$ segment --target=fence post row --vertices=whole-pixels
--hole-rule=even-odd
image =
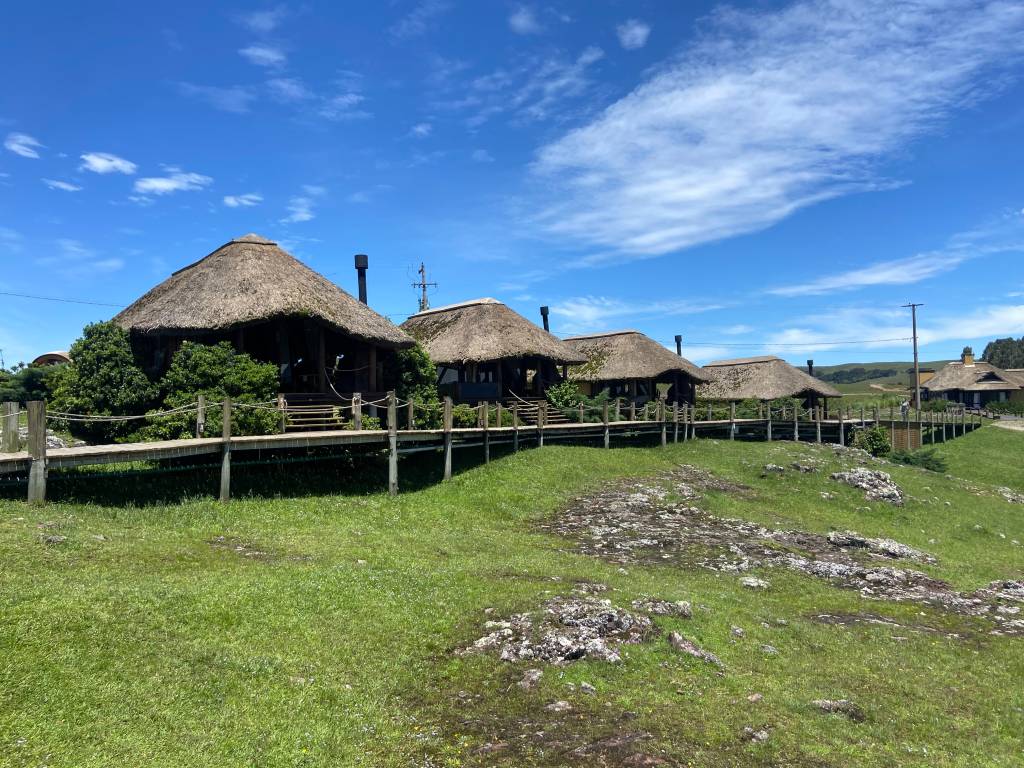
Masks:
[[[443,450],[444,467],[443,472],[443,480],[450,480],[452,472],[452,400],[450,396],[445,396],[443,404],[443,420],[442,427],[444,435]]]
[[[219,498],[222,503],[230,500],[230,485],[231,467],[230,469],[232,407],[230,398],[225,397],[222,403],[222,460]]]
[[[19,404],[16,402],[4,402],[2,405],[2,426],[3,432],[0,444],[0,452],[7,453],[13,453],[17,452],[19,447],[18,422]]]
[[[28,450],[31,460],[28,484],[28,502],[32,504],[44,504],[46,499],[46,401],[31,401],[27,403],[28,417]]]
[[[398,457],[397,434],[397,407],[396,392],[392,390],[387,393],[387,408],[389,451],[389,494],[395,496],[398,492]]]

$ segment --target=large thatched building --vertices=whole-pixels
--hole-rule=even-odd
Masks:
[[[841,393],[830,385],[820,380],[774,356],[753,357],[716,361],[703,366],[703,370],[710,380],[697,388],[697,397],[708,400],[731,401],[753,400],[768,401],[784,398],[799,398],[814,403],[819,398],[841,397]]]
[[[257,359],[278,364],[282,391],[300,393],[377,392],[383,389],[382,374],[383,357],[397,349],[412,346],[413,341],[395,325],[293,257],[273,242],[251,233],[230,241],[200,260],[174,273],[115,317],[114,321],[129,331],[133,347],[149,371],[158,373],[168,367],[171,357],[185,339],[211,344],[225,340]]]
[[[586,394],[593,395],[606,389],[612,397],[625,397],[641,404],[658,397],[659,384],[667,391],[667,400],[676,403],[694,403],[696,385],[710,378],[695,365],[635,329],[597,334],[576,336],[565,339],[565,343],[587,358],[587,362],[569,369],[569,378],[580,383]]]
[[[980,409],[992,402],[1024,401],[1024,371],[1001,369],[984,361],[975,360],[972,349],[966,346],[959,361],[951,362],[922,384],[922,394],[927,400],[943,399]]]
[[[400,327],[423,345],[438,368],[439,385],[444,393],[461,402],[494,400],[514,395],[523,397],[542,395],[548,386],[562,380],[558,366],[584,362],[585,358],[559,339],[493,298],[483,298],[424,311],[413,315]]]

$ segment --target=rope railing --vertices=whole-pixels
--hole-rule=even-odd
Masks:
[[[121,416],[81,414],[53,411],[47,411],[46,420],[84,422],[118,422],[149,419],[198,411],[198,402],[165,411],[155,412],[139,415],[119,415]]]

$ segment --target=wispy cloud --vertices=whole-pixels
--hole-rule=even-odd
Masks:
[[[495,161],[495,159],[487,149],[474,149],[471,156],[474,161],[480,163],[491,163]]]
[[[300,223],[312,220],[316,217],[315,208],[317,199],[327,193],[323,187],[314,185],[303,185],[303,194],[291,197],[287,207],[288,215],[279,221],[284,224]]]
[[[0,226],[0,249],[12,253],[20,253],[23,243],[23,236],[17,231],[7,227]]]
[[[78,169],[101,174],[118,173],[128,175],[134,174],[138,168],[136,164],[113,154],[102,152],[90,152],[80,155],[82,162]]]
[[[644,47],[651,31],[651,27],[646,23],[637,19],[630,19],[625,22],[617,26],[616,30],[621,46],[627,50],[634,50]]]
[[[432,130],[432,124],[428,122],[422,122],[413,126],[410,130],[410,135],[416,138],[425,138],[431,134]]]
[[[524,5],[518,5],[508,18],[508,23],[511,30],[516,33],[522,35],[538,34],[543,31],[543,27],[537,19],[536,13],[532,7]]]
[[[134,184],[133,188],[136,193],[143,196],[154,195],[160,196],[182,191],[197,191],[213,183],[213,178],[197,173],[183,171],[176,167],[170,166],[165,168],[168,175],[161,177],[145,177],[137,179]]]
[[[286,103],[304,101],[313,98],[314,94],[299,78],[287,77],[269,79],[266,84],[272,98],[277,101]]]
[[[263,197],[257,193],[247,193],[239,195],[229,195],[223,197],[223,203],[228,207],[234,208],[243,207],[250,207],[255,206],[263,201]]]
[[[640,257],[664,254],[698,244],[762,229],[817,201],[884,186],[872,164],[901,149],[962,105],[992,94],[1024,51],[1024,5],[1002,2],[980,4],[967,0],[898,4],[883,0],[804,0],[777,11],[719,10],[700,41],[594,120],[540,150],[535,170],[554,189],[539,221],[550,233]]]
[[[365,119],[373,116],[369,112],[359,107],[366,100],[362,94],[350,91],[325,99],[320,105],[317,111],[318,115],[325,119],[338,122]]]
[[[77,279],[114,272],[124,268],[124,260],[116,257],[99,257],[93,249],[74,239],[62,238],[55,241],[56,249],[36,259],[37,264],[46,267],[64,277]]]
[[[48,187],[55,190],[59,190],[69,192],[74,192],[81,191],[83,187],[65,181],[43,178],[42,182]]]
[[[452,3],[447,0],[421,0],[410,12],[398,20],[388,31],[395,40],[404,40],[421,36],[427,32],[441,15],[449,11],[452,7]]]
[[[287,15],[287,9],[283,6],[278,6],[272,9],[236,15],[236,20],[240,25],[254,33],[265,34],[272,32],[277,28]]]
[[[25,158],[36,159],[40,156],[38,150],[44,146],[38,140],[31,136],[23,133],[12,132],[8,134],[4,142],[4,147],[11,152]]]
[[[600,296],[585,296],[566,299],[551,305],[551,313],[563,319],[559,329],[565,333],[597,332],[603,330],[610,330],[610,324],[616,324],[630,320],[639,320],[654,316],[672,316],[696,314],[723,308],[722,304],[685,299],[652,301],[628,301]]]
[[[206,103],[216,109],[227,112],[241,114],[249,111],[255,95],[250,88],[243,86],[230,86],[226,87],[199,85],[183,82],[178,84],[179,90],[184,95]]]
[[[285,65],[287,61],[287,56],[284,51],[278,47],[267,44],[254,44],[239,50],[240,55],[254,65],[266,67],[281,67]]]

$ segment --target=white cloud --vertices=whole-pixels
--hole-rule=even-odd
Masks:
[[[395,40],[404,40],[420,36],[426,33],[438,17],[449,11],[452,7],[452,3],[447,0],[421,0],[411,12],[401,18],[388,30]]]
[[[267,67],[282,67],[287,61],[287,56],[280,48],[265,44],[253,44],[238,51],[240,55],[255,65]]]
[[[803,0],[776,12],[723,10],[715,14],[707,33],[680,58],[670,61],[638,88],[589,123],[541,149],[535,168],[550,190],[549,203],[538,219],[550,233],[640,257],[657,255],[767,227],[801,208],[826,199],[883,186],[872,164],[903,148],[956,109],[990,94],[1002,85],[1024,49],[1024,6],[1017,3],[958,0],[896,4],[885,0]]]
[[[410,135],[419,138],[424,138],[430,135],[432,131],[432,125],[427,122],[415,124],[410,130]]]
[[[476,162],[483,163],[490,163],[495,161],[495,159],[487,149],[477,149],[472,152],[471,158]]]
[[[223,197],[223,203],[228,207],[234,208],[241,207],[250,207],[255,206],[263,201],[262,196],[256,193],[247,193],[240,195],[229,195]]]
[[[768,289],[768,293],[780,296],[816,295],[882,285],[906,285],[913,284],[949,271],[955,268],[968,258],[969,254],[924,253],[907,258],[877,263],[838,274],[825,276],[810,282]]]
[[[7,227],[0,226],[0,249],[4,250],[10,253],[18,253],[22,250],[23,239],[22,235],[18,232]]]
[[[146,177],[137,179],[133,187],[134,191],[140,195],[163,195],[181,191],[197,191],[212,183],[212,178],[198,173],[186,172],[174,167],[167,167],[168,175],[163,177]]]
[[[370,113],[357,107],[365,100],[361,94],[353,92],[346,92],[324,100],[318,111],[319,116],[332,121],[348,121],[369,118]]]
[[[233,86],[225,87],[200,85],[184,82],[179,84],[179,89],[183,95],[202,101],[215,108],[222,111],[241,114],[249,111],[251,103],[255,98],[255,94],[248,88],[243,86]]]
[[[316,198],[323,196],[326,192],[324,187],[313,185],[303,185],[303,194],[290,198],[287,208],[289,214],[279,221],[284,224],[306,222],[315,218],[315,212]]]
[[[38,159],[39,155],[37,149],[44,146],[32,136],[22,133],[13,132],[8,134],[4,142],[4,147],[13,153],[25,158]]]
[[[585,296],[566,299],[552,305],[551,313],[565,319],[560,325],[560,331],[569,334],[611,330],[610,323],[626,320],[630,320],[653,316],[676,316],[702,313],[722,308],[721,304],[683,300],[672,300],[631,302],[600,296]]]
[[[287,15],[287,9],[283,6],[278,6],[274,8],[267,10],[238,15],[235,19],[239,24],[253,32],[262,34],[266,34],[271,32],[278,27],[281,22]]]
[[[103,152],[90,152],[81,155],[82,164],[79,166],[79,170],[89,171],[100,174],[117,173],[128,175],[134,174],[137,169],[137,164],[112,154]]]
[[[36,262],[67,278],[81,278],[114,272],[124,268],[124,260],[116,257],[106,258],[98,258],[96,252],[77,240],[68,238],[56,239],[56,251],[37,258]]]
[[[621,45],[624,49],[633,50],[641,48],[645,46],[649,35],[651,31],[651,27],[644,22],[637,19],[630,19],[625,22],[617,26],[616,31]]]
[[[543,28],[537,19],[534,10],[530,7],[523,5],[519,5],[508,18],[508,23],[511,30],[516,33],[521,35],[538,34],[543,31]]]
[[[313,94],[299,78],[274,78],[269,80],[266,84],[271,94],[272,98],[280,102],[295,102],[307,100],[313,97]]]
[[[722,329],[721,328],[721,333],[728,335],[745,335],[754,332],[756,329],[752,326],[744,324],[735,324]]]
[[[45,185],[52,189],[70,192],[82,191],[82,187],[65,181],[43,178],[42,181]]]

